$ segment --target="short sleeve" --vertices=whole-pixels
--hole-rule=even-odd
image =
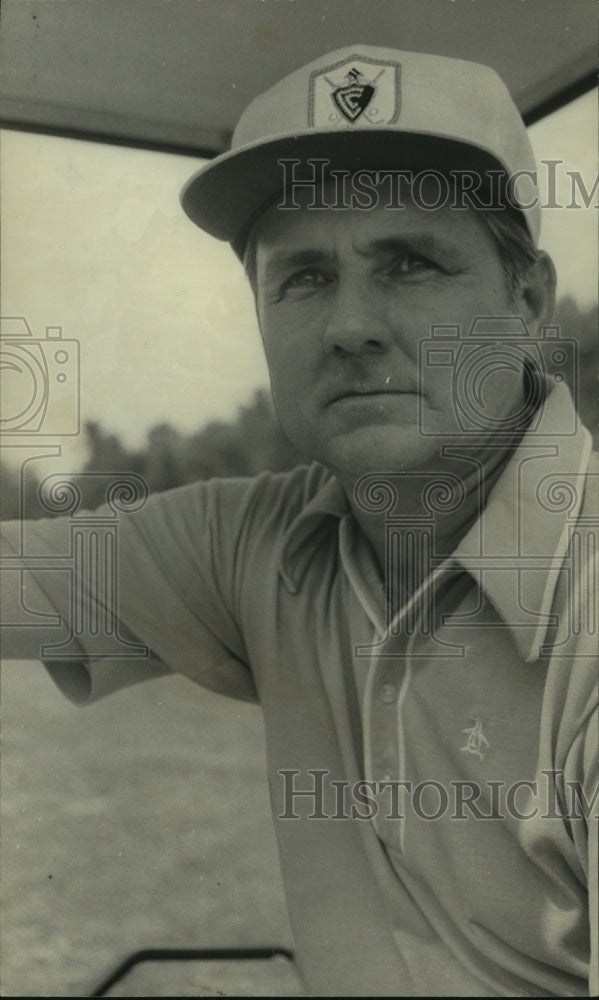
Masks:
[[[214,691],[245,700],[255,700],[255,689],[235,608],[235,579],[244,568],[238,564],[246,535],[259,515],[265,479],[251,480],[211,480],[150,496],[141,510],[120,515],[116,524],[106,517],[106,508],[73,517],[7,524],[3,530],[5,548],[12,560],[4,581],[11,609],[4,620],[9,655],[40,658],[66,695],[77,703],[86,703],[141,680],[174,671]]]

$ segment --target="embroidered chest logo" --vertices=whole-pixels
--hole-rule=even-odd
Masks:
[[[461,751],[469,753],[483,759],[489,746],[489,742],[486,738],[483,732],[483,723],[479,720],[474,720],[474,725],[468,728],[461,730],[466,736],[465,744],[461,747]]]
[[[377,126],[394,122],[400,113],[400,65],[396,62],[374,59],[357,53],[339,62],[311,74],[309,86],[308,115],[308,125],[320,128],[347,128],[356,125],[360,127]]]

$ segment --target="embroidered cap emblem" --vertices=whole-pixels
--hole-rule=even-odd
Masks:
[[[486,751],[489,747],[489,743],[483,733],[483,725],[481,720],[474,720],[474,725],[461,731],[468,736],[465,743],[460,750],[477,756],[483,760]]]
[[[347,76],[345,85],[338,87],[332,91],[332,98],[343,115],[352,122],[358,119],[371,102],[377,89],[372,85],[366,82],[358,69],[352,67]]]
[[[312,73],[310,78],[308,120],[309,126],[326,129],[343,127],[392,124],[398,117],[400,110],[400,63],[373,59],[355,54],[341,62]]]

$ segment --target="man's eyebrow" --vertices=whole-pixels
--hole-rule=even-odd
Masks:
[[[278,252],[274,249],[267,258],[265,264],[265,274],[267,278],[280,272],[317,264],[332,263],[337,260],[337,253],[330,251],[325,251],[315,248],[302,248],[302,249]]]
[[[456,256],[458,249],[451,239],[445,240],[431,233],[415,231],[398,236],[381,237],[370,242],[362,248],[357,248],[357,252],[362,256],[368,257],[383,253],[403,252],[407,250],[414,251],[431,256],[444,255]]]
[[[355,249],[361,257],[369,258],[377,255],[399,253],[408,251],[440,259],[455,259],[459,254],[459,248],[451,238],[445,240],[436,235],[421,230],[401,235],[376,238]],[[320,248],[303,247],[295,250],[277,252],[275,247],[267,255],[264,267],[265,279],[274,278],[293,269],[323,264],[333,264],[339,259],[335,250],[324,250]]]

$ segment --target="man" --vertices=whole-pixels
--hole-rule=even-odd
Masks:
[[[277,409],[284,431],[310,462],[287,475],[202,483],[157,496],[119,521],[119,593],[99,594],[83,558],[73,584],[63,568],[24,573],[24,607],[79,622],[101,611],[116,620],[112,653],[94,628],[11,629],[19,655],[39,656],[70,697],[81,703],[147,677],[174,669],[215,691],[261,701],[264,713],[271,798],[297,958],[309,995],[583,996],[596,989],[596,654],[591,563],[597,520],[590,507],[591,447],[563,381],[573,364],[574,347],[550,327],[555,279],[551,262],[536,249],[540,216],[534,190],[515,183],[535,170],[524,126],[506,90],[491,69],[449,59],[356,44],[303,66],[254,102],[241,119],[230,150],[193,177],[182,195],[186,214],[209,232],[232,243],[251,280]],[[67,521],[30,524],[28,544],[40,559],[70,552]],[[6,533],[16,555],[22,551],[17,528]]]

